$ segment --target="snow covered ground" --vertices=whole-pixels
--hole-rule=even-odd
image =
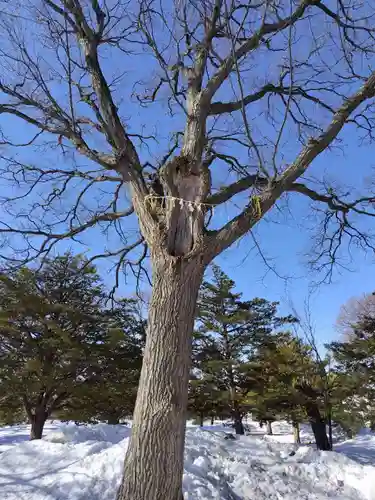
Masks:
[[[223,431],[230,432],[219,424],[201,429],[188,424],[186,445],[184,487],[185,500],[375,500],[375,435],[364,432],[354,439],[337,444],[335,449],[340,453],[318,452],[308,445],[294,447],[290,427],[285,423],[273,423],[274,436],[263,436],[264,431],[255,423],[251,423],[252,435],[233,441],[224,439]],[[44,440],[28,442],[29,426],[0,427],[0,500],[114,500],[121,476],[122,465],[130,430],[124,426],[111,426],[104,424],[92,426],[78,426],[56,422],[46,424]],[[302,428],[302,437],[305,442],[313,440],[308,428]]]

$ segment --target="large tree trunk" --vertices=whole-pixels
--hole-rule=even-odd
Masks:
[[[327,436],[326,429],[326,424],[325,420],[321,415],[318,407],[314,404],[309,404],[306,408],[312,430],[314,435],[317,448],[320,450],[330,451],[331,447]]]
[[[132,434],[125,460],[123,482],[118,493],[118,500],[182,500],[182,488],[183,463],[189,377],[191,362],[191,343],[197,295],[203,276],[204,268],[200,261],[187,260],[167,257],[163,263],[154,259],[152,300],[149,309],[148,327],[146,343],[132,430]]]
[[[333,447],[333,436],[332,417],[332,410],[330,404],[328,407],[327,415],[329,434],[329,442],[330,448],[332,451]]]
[[[324,419],[322,419],[318,420],[310,421],[313,433],[314,433],[315,440],[317,448],[317,449],[321,450],[330,451],[331,449],[328,437],[327,436],[326,429],[326,425]]]
[[[273,435],[272,426],[272,422],[269,420],[267,420],[267,435]]]
[[[294,421],[292,423],[293,428],[294,442],[296,444],[301,444],[300,433],[300,426],[298,422]]]
[[[204,423],[204,416],[203,412],[200,412],[199,416],[200,426],[203,427]]]
[[[41,439],[42,437],[44,427],[47,417],[47,413],[43,410],[38,410],[38,408],[33,416],[29,419],[30,421],[31,427],[30,436],[30,440]]]
[[[242,420],[242,416],[239,410],[237,409],[235,409],[233,413],[234,426],[235,432],[238,435],[244,435],[244,428]]]
[[[115,414],[111,415],[110,414],[107,420],[107,423],[110,425],[118,425],[119,423],[119,416]]]

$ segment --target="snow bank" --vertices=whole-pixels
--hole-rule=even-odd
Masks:
[[[375,467],[361,465],[340,454],[333,452],[319,452],[305,446],[298,449],[294,456],[288,455],[294,451],[294,446],[277,443],[250,436],[243,437],[236,441],[224,441],[222,436],[205,431],[196,431],[195,435],[190,433],[187,441],[184,484],[186,493],[185,498],[189,500],[203,499],[270,500],[323,500],[327,499],[346,500],[375,500],[375,485],[373,478]]]
[[[254,436],[246,436],[234,441],[224,439],[223,429],[215,425],[216,432],[190,427],[187,430],[184,483],[185,500],[375,500],[374,465],[364,464],[353,461],[342,453],[317,452],[305,445],[296,450],[293,444],[280,443]],[[43,440],[19,443],[16,427],[0,429],[0,452],[2,439],[8,443],[0,458],[0,500],[113,500],[120,482],[123,461],[130,430],[123,426],[111,426],[103,424],[77,427],[73,424],[60,424],[50,428]],[[375,438],[370,435],[359,437],[356,446],[369,447],[369,457],[375,450]],[[342,444],[344,449],[354,448],[356,440]],[[19,425],[19,434],[27,438],[28,430]],[[14,446],[9,446],[9,439],[14,439]]]
[[[130,430],[123,426],[111,426],[103,424],[92,426],[77,426],[73,424],[61,424],[59,430],[46,435],[44,439],[30,442],[24,442],[4,451],[0,456],[0,493],[1,500],[113,500],[118,487],[121,476],[122,464]]]
[[[375,435],[367,430],[369,429],[364,429],[355,439],[349,440],[339,443],[335,445],[335,450],[346,455],[356,461],[362,464],[375,464]],[[374,490],[375,488],[375,477],[374,479]]]
[[[82,425],[78,426],[72,422],[68,423],[60,424],[60,427],[58,431],[49,433],[43,438],[49,442],[72,443],[82,443],[88,441],[106,441],[115,444],[130,435],[130,429],[125,426],[117,425],[110,425],[101,423],[94,425]]]

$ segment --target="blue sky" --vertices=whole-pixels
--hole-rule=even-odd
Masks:
[[[375,259],[372,251],[352,248],[349,255],[347,243],[343,244],[341,251],[342,261],[345,267],[335,267],[331,283],[315,284],[322,276],[312,271],[308,261],[314,246],[314,218],[310,222],[306,219],[311,213],[312,202],[301,195],[293,194],[290,206],[293,210],[293,218],[280,216],[274,211],[255,227],[254,235],[268,263],[275,271],[270,270],[254,247],[254,241],[250,235],[246,236],[223,254],[216,261],[236,283],[238,291],[242,292],[247,299],[256,296],[279,301],[281,311],[288,314],[293,306],[299,314],[304,318],[306,301],[310,302],[311,314],[317,340],[321,346],[339,336],[334,327],[341,305],[352,297],[375,291]],[[353,191],[360,190],[361,183],[368,190],[368,178],[372,177],[373,159],[373,148],[360,142],[349,125],[345,132],[340,136],[343,148],[329,151],[320,156],[312,166],[309,174],[321,178],[332,179],[345,190]],[[227,207],[217,214],[216,224],[225,223],[232,214],[231,207]],[[366,231],[374,228],[374,218],[364,217],[358,220],[359,227]],[[127,285],[123,285],[122,290],[126,293],[132,293],[134,289],[132,277]],[[106,279],[111,282],[110,274]]]
[[[249,297],[256,295],[279,301],[283,312],[289,312],[292,303],[298,313],[304,316],[305,302],[309,301],[317,339],[321,345],[338,336],[334,326],[341,305],[352,297],[375,291],[375,261],[372,249],[365,252],[361,249],[352,248],[349,255],[347,244],[343,245],[341,255],[345,268],[336,267],[330,284],[324,283],[316,286],[321,276],[312,271],[308,263],[309,257],[314,246],[312,224],[306,224],[306,217],[310,212],[311,202],[300,195],[295,194],[291,205],[293,209],[293,219],[284,220],[279,217],[268,217],[275,222],[261,221],[256,229],[256,238],[262,252],[279,276],[268,268],[253,247],[253,240],[249,235],[220,257],[217,261],[236,282],[239,290]],[[349,125],[340,136],[343,148],[325,152],[310,166],[309,175],[321,178],[333,179],[342,187],[353,193],[361,188],[361,183],[367,191],[373,175],[374,149],[360,141],[354,128]],[[370,217],[364,217],[358,220],[359,227],[366,231],[374,231],[375,219]]]
[[[282,214],[274,210],[254,229],[254,236],[268,262],[272,264],[279,276],[267,268],[254,245],[254,240],[248,235],[217,259],[217,263],[230,275],[246,298],[257,296],[280,301],[282,313],[289,313],[292,303],[299,313],[303,315],[304,301],[308,298],[311,285],[320,278],[310,270],[307,261],[314,244],[313,237],[317,223],[312,214],[309,201],[296,193],[290,200],[291,217],[282,203]],[[335,270],[332,284],[323,284],[315,288],[310,300],[312,317],[315,324],[316,335],[321,345],[331,340],[336,336],[334,325],[340,306],[352,296],[375,290],[375,265],[373,256],[370,252],[366,255],[360,250],[352,248],[350,263],[344,243],[341,255],[350,270]],[[158,131],[159,144],[152,144],[149,152],[142,150],[142,160],[163,156],[171,132],[181,129],[181,117],[177,116],[173,118],[166,116],[166,104],[157,104],[149,112],[141,110],[136,99],[130,98],[134,90],[133,84],[135,80],[143,80],[150,89],[154,85],[153,62],[147,55],[143,54],[127,60],[125,77],[115,94],[122,116],[126,117],[128,129],[132,132],[140,132],[145,125],[147,131]],[[340,149],[336,148],[321,155],[309,169],[309,177],[324,179],[351,192],[360,189],[362,182],[368,188],[367,178],[373,177],[373,148],[362,142],[353,126],[347,126],[341,136]],[[61,155],[54,138],[55,149],[26,149],[16,152],[21,159],[47,167],[51,165],[66,166],[70,159]],[[111,235],[106,239],[95,229],[86,239],[84,247],[72,242],[65,242],[58,247],[59,252],[71,248],[79,252],[83,249],[90,255],[102,252],[104,247],[115,249],[118,242],[115,236]],[[2,128],[8,135],[21,142],[30,138],[30,129],[19,121],[2,116],[0,122]],[[291,128],[282,144],[282,162],[289,163],[300,149]],[[123,71],[123,54],[117,55],[105,53],[103,66],[106,74],[112,76]],[[274,71],[278,71],[275,63],[267,66],[259,65],[258,69],[261,74],[246,84],[258,87],[263,78],[271,78]],[[216,212],[215,226],[221,225],[237,212],[234,203]],[[134,281],[130,275],[121,282],[120,294],[134,294]],[[100,263],[99,268],[108,286],[113,285],[113,272],[109,272],[109,263]],[[251,123],[254,128],[259,127],[264,135],[274,133],[263,120],[254,118]],[[67,91],[53,81],[53,92],[63,103]],[[359,222],[361,229],[370,230],[374,219],[368,219]],[[219,179],[225,179],[226,173],[215,167],[214,175]],[[89,161],[77,159],[79,165],[89,169]],[[260,114],[262,102],[254,107],[254,117]],[[71,203],[74,189],[65,197],[65,203]],[[334,60],[335,54],[327,50],[328,58]],[[29,36],[38,39],[38,34],[30,32]],[[303,44],[299,43],[299,51],[304,52]],[[101,148],[101,143],[96,139],[96,148]],[[34,40],[36,53],[38,52],[38,42]],[[2,182],[1,189],[6,189],[7,183]],[[226,101],[225,92],[219,97]],[[24,211],[29,210],[25,202]],[[93,200],[86,201],[94,206]],[[29,202],[35,201],[36,194]],[[46,61],[51,57],[47,53]],[[132,227],[136,227],[133,220]]]

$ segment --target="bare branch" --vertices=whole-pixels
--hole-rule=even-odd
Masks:
[[[268,94],[273,94],[299,96],[318,104],[330,112],[334,112],[334,109],[320,99],[309,94],[304,89],[297,87],[291,88],[293,89],[276,86],[272,84],[267,84],[258,91],[250,95],[246,96],[243,100],[239,100],[234,102],[215,102],[211,104],[209,114],[214,115],[233,112],[239,110],[243,107],[255,102],[261,99]]]
[[[224,188],[207,198],[206,203],[210,205],[218,205],[224,203],[229,200],[234,196],[252,187],[256,187],[258,188],[267,186],[268,180],[263,178],[258,175],[250,175],[240,179],[236,182],[231,184]]]
[[[375,204],[375,197],[362,197],[352,202],[347,202],[339,199],[337,195],[332,192],[326,195],[318,193],[305,185],[301,183],[293,183],[287,191],[291,191],[298,192],[307,196],[312,200],[322,202],[327,204],[329,208],[333,211],[338,211],[342,212],[346,214],[352,211],[364,215],[375,216],[375,212],[373,213],[357,208],[358,205],[369,204]]]
[[[209,80],[205,91],[207,100],[210,101],[213,96],[227,78],[235,66],[236,62],[258,47],[260,41],[264,36],[276,33],[287,28],[303,16],[308,6],[314,4],[316,0],[302,0],[299,6],[292,15],[275,23],[269,24],[263,20],[261,27],[233,53],[227,57],[213,77]]]
[[[265,189],[257,199],[252,198],[250,205],[238,216],[228,223],[220,230],[215,235],[215,255],[229,246],[237,239],[249,231],[254,224],[271,208],[279,197],[292,186],[296,179],[304,173],[314,159],[330,145],[334,141],[353,111],[357,109],[360,105],[368,99],[373,98],[375,94],[375,72],[370,76],[362,87],[353,95],[344,102],[334,115],[331,122],[324,132],[316,138],[311,138],[308,143],[295,160],[270,187]],[[259,208],[254,208],[254,199]]]
[[[78,246],[84,244],[85,230],[97,230],[118,249],[131,245],[140,228],[152,255],[154,244],[172,257],[206,253],[205,263],[252,228],[273,207],[284,193],[299,192],[316,202],[325,204],[330,215],[327,228],[335,222],[348,230],[350,222],[343,219],[347,214],[372,215],[370,196],[348,201],[330,192],[320,193],[297,181],[317,156],[340,142],[336,139],[344,123],[351,123],[366,141],[375,140],[373,84],[363,60],[373,54],[372,10],[359,5],[359,0],[339,1],[337,10],[319,0],[277,1],[241,3],[218,0],[186,3],[144,0],[129,7],[128,3],[70,0],[29,1],[16,18],[5,3],[0,21],[5,35],[0,50],[1,69],[0,94],[1,144],[12,150],[1,169],[2,180],[12,188],[1,196],[4,244],[19,252],[22,240],[29,258],[40,251],[40,240],[51,238],[46,246],[71,237]],[[206,232],[208,207],[228,203],[236,197],[236,203],[230,207],[240,214],[218,232]],[[128,253],[120,269],[138,270],[144,265]],[[26,124],[22,133],[7,124],[10,119]],[[111,216],[126,213],[132,204],[140,226],[133,217]],[[36,32],[24,29],[30,17]],[[30,166],[25,159],[28,154],[35,155]],[[100,255],[112,253],[107,247]],[[210,219],[217,217],[211,209]]]

